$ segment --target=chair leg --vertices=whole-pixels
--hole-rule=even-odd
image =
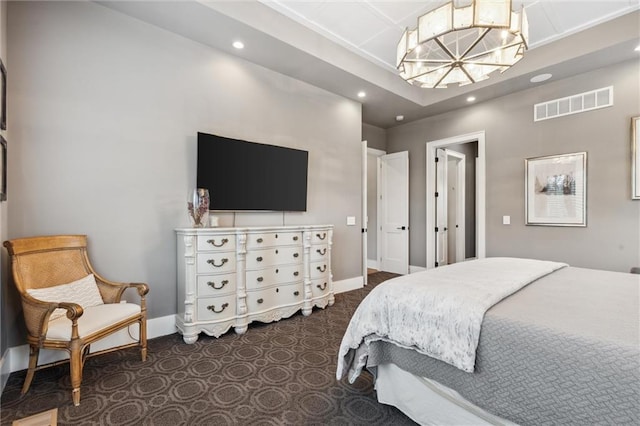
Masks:
[[[39,346],[30,345],[30,350],[28,371],[27,372],[21,393],[26,394],[29,389],[33,379],[37,365],[38,358],[39,354]]]
[[[143,317],[140,323],[140,338],[141,354],[142,362],[146,361],[147,355],[147,338],[146,321],[146,317]]]
[[[82,380],[83,366],[83,353],[82,349],[78,346],[73,344],[75,342],[72,342],[72,346],[70,352],[70,370],[73,402],[75,406],[80,405],[80,388]]]

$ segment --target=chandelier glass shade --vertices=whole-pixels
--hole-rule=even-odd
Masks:
[[[524,8],[518,12],[512,11],[512,0],[453,0],[419,17],[417,28],[405,30],[397,47],[397,67],[401,77],[411,84],[427,88],[444,88],[451,84],[466,85],[487,79],[491,73],[497,70],[503,72],[521,59],[528,46],[528,22]]]

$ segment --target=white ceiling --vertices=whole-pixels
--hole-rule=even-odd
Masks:
[[[327,0],[319,1],[297,0],[259,0],[264,4],[356,53],[380,65],[395,70],[396,46],[405,28],[415,28],[419,16],[447,2],[447,0],[380,1],[376,0],[345,1]],[[589,0],[585,1],[571,0],[513,0],[513,10],[525,9],[530,22],[530,49],[618,17],[638,9],[638,0]]]
[[[445,2],[441,0],[376,1],[240,0],[208,1],[189,0],[167,1],[109,1],[97,1],[104,6],[332,92],[363,103],[363,122],[386,128],[396,125],[395,115],[404,115],[407,122],[464,106],[467,95],[473,93],[478,102],[531,87],[530,78],[542,72],[551,72],[558,79],[640,56],[634,49],[640,42],[640,0],[514,0],[515,7],[526,7],[530,27],[530,47],[523,60],[506,72],[469,86],[440,89],[422,89],[409,85],[396,74],[394,61],[396,44],[406,26],[415,27],[419,15]],[[239,39],[245,43],[245,48],[239,51],[232,48],[230,43]],[[363,100],[357,97],[358,91],[365,91],[368,95]]]

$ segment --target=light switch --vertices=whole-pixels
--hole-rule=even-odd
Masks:
[[[347,225],[350,226],[356,225],[356,217],[354,216],[348,216],[347,219]]]
[[[506,215],[504,216],[503,217],[503,225],[510,225],[510,216]]]

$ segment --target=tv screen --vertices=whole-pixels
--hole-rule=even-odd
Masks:
[[[197,188],[208,188],[210,196],[210,210],[247,211],[306,211],[308,151],[300,150],[233,139],[199,132],[197,142],[198,146],[197,171]]]

